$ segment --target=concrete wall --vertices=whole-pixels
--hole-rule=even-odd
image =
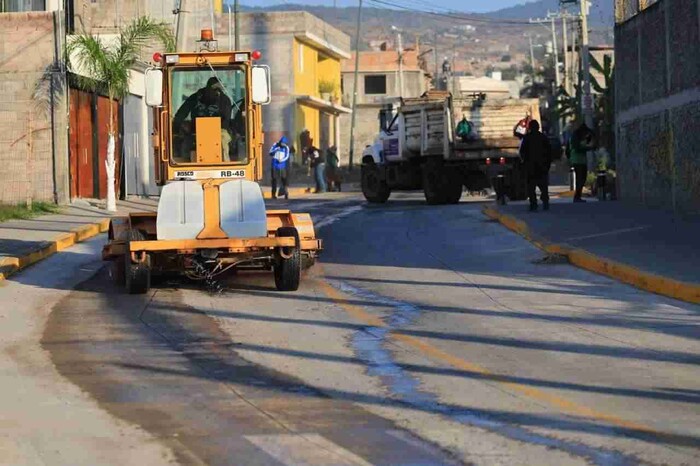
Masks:
[[[388,97],[392,97],[400,95],[400,85],[398,71],[384,71],[360,72],[358,86],[358,103],[363,104],[370,104],[375,103]],[[404,97],[419,97],[425,90],[425,82],[423,70],[408,70],[404,72]],[[365,93],[365,76],[373,76],[375,75],[386,75],[386,87],[387,93],[379,95]],[[350,105],[352,101],[352,95],[354,83],[354,73],[350,72],[344,72],[342,77],[343,81],[343,102]]]
[[[54,188],[59,202],[67,202],[68,196],[67,112],[63,75],[52,67],[62,46],[54,31],[54,14],[49,12],[34,12],[30,13],[0,13],[0,36],[2,40],[0,47],[0,203],[23,203],[29,200],[40,201],[54,201]],[[52,105],[50,89],[53,77],[54,92]],[[54,163],[56,170],[56,185],[53,172]],[[55,131],[51,126],[53,116]],[[61,15],[57,15],[56,21],[60,21]]]
[[[354,164],[357,167],[361,162],[362,153],[366,146],[374,143],[379,131],[379,113],[381,105],[366,104],[357,106],[357,113],[355,133]],[[350,129],[352,115],[342,115],[340,119],[341,128],[347,128],[349,130],[341,133],[341,146],[346,149],[340,153],[341,165],[347,165],[349,157],[350,143]]]
[[[616,116],[618,184],[621,199],[676,211],[697,213],[700,203],[700,161],[697,156],[700,145],[700,33],[700,0],[662,0],[630,16],[628,20],[617,25],[615,33],[616,75]]]

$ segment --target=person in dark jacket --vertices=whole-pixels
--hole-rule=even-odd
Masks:
[[[552,159],[552,151],[550,143],[547,137],[539,131],[540,127],[538,121],[530,120],[528,128],[528,133],[524,136],[520,149],[520,155],[523,161],[527,176],[528,182],[528,193],[531,211],[537,211],[536,187],[540,189],[542,205],[544,210],[549,210],[548,177]]]

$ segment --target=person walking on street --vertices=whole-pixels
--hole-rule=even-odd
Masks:
[[[328,189],[331,191],[336,191],[341,192],[341,179],[338,171],[339,167],[339,159],[337,153],[337,147],[333,144],[326,152],[326,173],[325,173]]]
[[[313,171],[315,180],[316,188],[315,193],[323,193],[327,190],[325,178],[325,161],[321,154],[319,149],[312,145],[311,145],[308,150],[310,166]]]
[[[288,178],[290,162],[290,149],[288,145],[288,139],[283,135],[280,140],[272,146],[269,154],[272,158],[271,171],[271,177],[272,191],[271,196],[274,200],[278,196],[283,196],[288,200]],[[282,185],[277,192],[278,183]]]
[[[576,182],[575,191],[573,202],[578,203],[586,202],[582,197],[582,193],[587,177],[588,172],[587,165],[587,152],[594,148],[593,132],[589,129],[585,123],[582,123],[574,132],[570,140],[569,151],[569,161],[574,169]]]
[[[552,158],[552,150],[551,145],[548,139],[544,134],[540,132],[540,126],[537,120],[531,120],[528,125],[528,133],[523,137],[520,149],[520,155],[523,161],[527,176],[528,186],[528,194],[530,205],[530,211],[537,211],[537,204],[536,189],[539,188],[540,192],[540,196],[544,210],[549,210],[548,179]]]

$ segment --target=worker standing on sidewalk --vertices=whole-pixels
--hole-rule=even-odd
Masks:
[[[271,179],[272,191],[271,196],[274,200],[278,196],[283,196],[288,200],[288,179],[290,160],[290,148],[289,148],[287,139],[284,135],[278,142],[273,145],[269,153],[272,158],[271,171]],[[281,185],[279,192],[277,191],[278,181]]]
[[[572,202],[579,203],[587,202],[582,197],[582,191],[586,181],[588,172],[587,163],[587,151],[594,149],[594,138],[593,132],[589,129],[585,123],[582,123],[574,132],[570,140],[569,155],[569,162],[574,169],[576,181],[574,198]]]
[[[540,189],[542,203],[544,210],[549,210],[548,179],[552,158],[552,150],[551,145],[548,139],[544,134],[540,132],[540,126],[537,120],[531,120],[528,125],[528,133],[523,137],[520,149],[520,155],[523,161],[527,175],[528,185],[528,193],[530,205],[530,211],[537,211],[537,205],[536,188]]]

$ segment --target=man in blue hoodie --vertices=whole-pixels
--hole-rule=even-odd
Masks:
[[[290,161],[290,150],[287,139],[284,135],[278,142],[273,145],[269,153],[272,158],[271,170],[272,198],[276,199],[278,195],[283,196],[288,200],[288,191],[287,186]],[[279,182],[281,182],[281,186],[278,193],[277,187]]]

